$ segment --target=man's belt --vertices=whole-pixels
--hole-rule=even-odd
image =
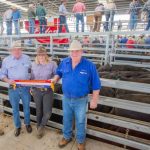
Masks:
[[[32,89],[36,89],[42,92],[46,92],[50,90],[52,88],[34,88]]]
[[[66,95],[66,98],[73,99],[81,99],[87,97],[88,95],[86,93],[86,95],[79,97],[67,97]]]

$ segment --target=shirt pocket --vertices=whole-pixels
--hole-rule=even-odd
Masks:
[[[65,69],[63,72],[62,78],[67,78],[70,74],[70,73],[69,69]]]
[[[17,65],[15,64],[9,64],[7,67],[8,71],[16,71],[17,67]]]
[[[77,82],[78,80],[79,84],[84,85],[88,85],[89,79],[89,74],[87,72],[81,71],[80,71],[77,77]]]

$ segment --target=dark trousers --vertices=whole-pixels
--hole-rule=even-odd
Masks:
[[[53,91],[49,89],[48,91],[41,91],[38,89],[34,89],[33,92],[33,97],[36,105],[36,109],[37,123],[37,127],[41,126],[45,126],[47,123],[52,114],[53,98]]]
[[[148,19],[148,23],[145,30],[149,30],[150,28],[150,13],[149,11]]]
[[[47,24],[45,17],[41,17],[40,19],[39,17],[40,30],[41,35],[43,33],[45,33]]]
[[[66,16],[60,15],[59,18],[60,22],[59,31],[57,32],[61,33],[62,31],[63,24],[65,26],[66,30],[66,32],[69,32],[69,29],[68,28]]]

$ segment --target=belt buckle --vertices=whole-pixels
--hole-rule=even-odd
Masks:
[[[43,93],[43,91],[47,91],[47,88],[42,88],[40,89]]]

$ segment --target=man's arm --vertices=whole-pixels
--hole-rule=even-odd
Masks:
[[[97,108],[97,105],[98,103],[100,90],[95,90],[94,92],[93,90],[92,98],[90,104],[90,108],[93,109]]]
[[[93,94],[92,92],[92,97],[90,103],[90,108],[93,109],[97,108],[97,107],[99,96],[100,91],[101,87],[101,82],[99,78],[100,78],[98,73],[96,69],[96,65],[95,67],[94,63],[91,67],[91,83]]]
[[[55,75],[53,79],[51,79],[52,83],[56,84],[60,79],[59,75]]]
[[[13,80],[11,80],[6,77],[5,77],[1,80],[11,85],[15,84],[15,81]]]
[[[5,60],[3,60],[2,65],[0,72],[0,79],[5,82],[9,84],[14,84],[15,82],[15,81],[8,79],[7,74],[8,74],[8,70],[7,69]]]

